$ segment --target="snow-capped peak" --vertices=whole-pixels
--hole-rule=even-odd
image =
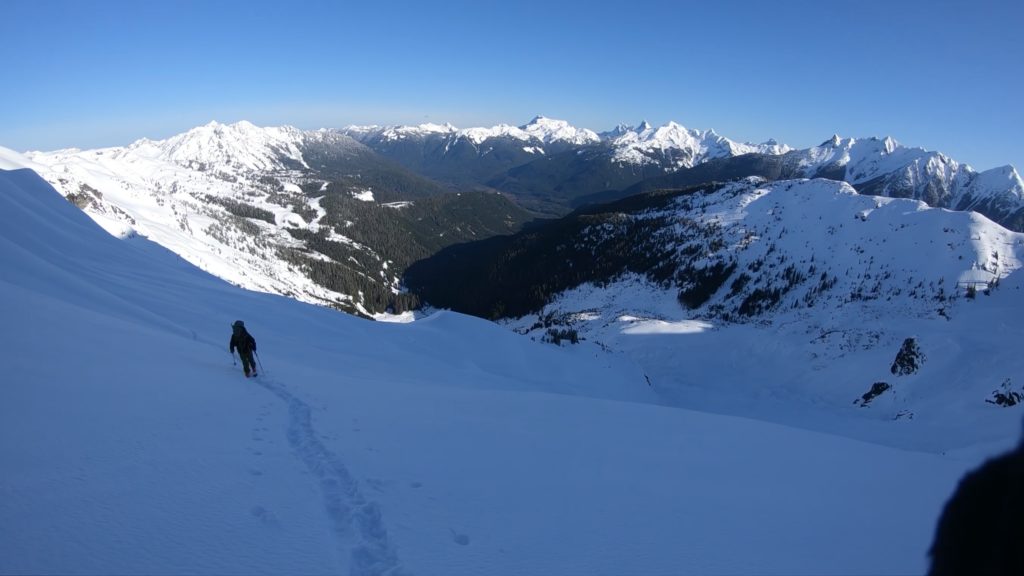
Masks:
[[[128,150],[150,157],[163,157],[181,166],[225,165],[254,170],[269,170],[282,168],[281,157],[289,158],[305,166],[300,147],[303,137],[303,132],[290,126],[261,128],[247,121],[242,121],[232,124],[224,124],[214,121],[163,141],[140,140],[129,146]]]
[[[869,181],[881,175],[900,171],[909,165],[932,166],[933,168],[956,172],[961,166],[938,152],[930,152],[922,148],[911,148],[903,146],[892,137],[845,138],[835,135],[820,146],[807,149],[801,162],[809,171],[816,171],[825,167],[846,168],[847,181],[853,184]]]
[[[441,124],[431,123],[426,123],[413,126],[408,125],[390,126],[376,130],[377,133],[385,140],[390,141],[403,140],[408,138],[425,137],[435,134],[449,134],[458,132],[458,129],[450,123]],[[371,127],[366,133],[371,134],[374,132]]]
[[[987,193],[991,195],[997,193],[1001,195],[1012,197],[1019,201],[1024,198],[1024,182],[1015,168],[1011,164],[978,173],[974,183],[977,192]]]
[[[588,129],[581,129],[571,126],[567,121],[552,119],[537,115],[529,124],[520,127],[525,133],[540,140],[546,144],[557,142],[565,142],[576,145],[583,145],[600,141],[598,134]]]
[[[601,138],[593,131],[574,127],[566,121],[537,116],[527,124],[519,127],[503,123],[489,127],[475,127],[460,129],[449,123],[441,124],[427,123],[414,126],[404,125],[383,127],[375,126],[349,126],[343,131],[359,139],[376,138],[386,141],[394,141],[412,138],[426,138],[432,136],[449,136],[457,139],[462,138],[478,145],[491,138],[510,138],[528,143],[540,142],[545,145],[560,142],[576,145],[582,145],[599,142]]]
[[[831,138],[823,142],[819,147],[839,147],[843,140],[838,134],[834,134]]]
[[[894,139],[887,136],[882,141],[886,153],[890,153],[895,152],[896,148],[900,146],[898,142]]]
[[[611,138],[611,144],[614,149],[613,158],[616,162],[639,164],[661,163],[669,171],[687,168],[711,159],[755,152],[771,154],[780,154],[791,150],[788,146],[780,145],[774,141],[759,145],[734,142],[717,134],[714,130],[701,131],[687,128],[673,121],[654,129],[646,120],[635,128],[625,130]]]

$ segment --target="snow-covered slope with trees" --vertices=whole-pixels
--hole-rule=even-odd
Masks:
[[[301,246],[285,229],[288,225],[318,231],[318,220],[325,214],[317,198],[307,198],[298,186],[285,176],[285,184],[269,175],[286,173],[287,169],[275,151],[294,152],[295,143],[273,137],[290,132],[254,130],[244,124],[228,127],[212,123],[163,142],[139,141],[127,147],[86,151],[73,150],[27,154],[33,162],[47,166],[41,175],[64,192],[67,197],[115,235],[124,236],[139,233],[177,253],[202,268],[230,282],[254,290],[293,295],[309,301],[328,302],[351,301],[352,296],[323,289],[276,254],[278,248]],[[293,158],[301,163],[301,154]]]
[[[1012,429],[1019,415],[1007,416],[995,402],[1000,394],[1024,394],[1018,375],[1024,365],[1011,343],[1024,335],[1024,320],[1019,305],[1024,235],[1008,230],[975,213],[930,208],[920,201],[859,195],[849,184],[824,179],[771,182],[752,178],[742,182],[634,197],[478,247],[452,248],[408,270],[407,282],[431,304],[486,316],[518,318],[509,325],[540,340],[563,342],[582,339],[631,356],[644,368],[654,389],[672,404],[803,425],[851,435],[849,420],[856,420],[858,438],[891,442],[909,430],[906,447],[935,448],[935,444],[920,445],[917,429],[955,430],[967,437],[990,419],[1008,418]],[[903,345],[911,345],[928,359],[908,374],[892,368]],[[874,429],[872,422],[914,421],[906,427]],[[876,383],[881,396],[863,402]]]
[[[635,365],[590,343],[567,349],[536,343],[482,320],[444,312],[412,324],[376,323],[267,294],[246,291],[211,277],[146,238],[108,235],[30,170],[0,171],[0,254],[6,270],[0,282],[0,345],[5,352],[0,419],[0,573],[126,574],[151,573],[458,574],[675,573],[837,574],[920,573],[939,509],[964,471],[1013,440],[990,441],[1008,418],[998,411],[969,431],[916,426],[918,421],[879,421],[878,428],[905,430],[937,446],[934,452],[917,452],[774,424],[665,407]],[[246,380],[226,352],[230,322],[243,318],[259,344],[260,378]],[[738,385],[733,373],[667,354],[659,371],[701,374],[707,393]],[[976,335],[997,366],[1018,339],[1014,312],[1003,326]],[[1004,287],[980,303],[995,318],[1013,292]],[[677,338],[680,351],[698,346],[699,334]],[[941,365],[955,343],[935,352]],[[968,449],[942,455],[937,450],[954,446]]]
[[[215,122],[162,141],[142,140],[122,148],[27,153],[18,164],[32,167],[73,202],[117,236],[140,234],[166,247],[205,270],[244,288],[280,294],[365,315],[380,313],[394,306],[402,266],[447,243],[514,230],[526,214],[498,195],[443,195],[444,188],[392,165],[358,142],[333,130],[302,132],[293,128],[258,128],[245,121],[226,126]],[[454,206],[454,216],[435,215]]]

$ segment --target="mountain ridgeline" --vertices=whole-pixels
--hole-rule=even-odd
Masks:
[[[1024,183],[1011,165],[979,172],[940,153],[905,147],[890,138],[844,139],[836,136],[811,149],[795,150],[771,140],[757,145],[736,143],[711,131],[690,130],[672,122],[656,129],[645,123],[601,134],[581,134],[561,122],[540,117],[518,129],[507,128],[457,130],[453,127],[349,128],[345,132],[406,167],[445,182],[485,186],[507,193],[523,206],[549,216],[561,216],[578,207],[608,201],[655,189],[676,189],[708,182],[722,182],[753,176],[774,180],[821,178],[847,182],[862,194],[920,200],[934,207],[976,211],[1012,230],[1024,231]]]
[[[568,216],[509,236],[446,248],[429,259],[413,264],[406,272],[406,285],[430,304],[494,319],[523,316],[538,312],[564,292],[585,284],[607,286],[633,275],[656,289],[673,291],[680,306],[698,317],[733,322],[760,322],[784,314],[813,314],[815,310],[861,309],[860,316],[880,304],[884,309],[897,300],[902,313],[937,318],[956,300],[997,285],[1024,258],[1024,236],[1009,231],[974,213],[935,210],[918,201],[859,195],[849,184],[826,179],[775,181],[752,177],[735,182],[702,184],[678,190],[643,193],[604,205],[581,208]]]
[[[651,210],[684,197],[705,197],[724,183],[756,177],[764,188],[771,183],[823,178],[864,194],[918,200],[934,207],[976,211],[1015,231],[1024,228],[1024,184],[1011,166],[979,173],[939,153],[904,147],[890,139],[831,139],[802,151],[771,141],[760,144],[737,143],[715,133],[684,128],[678,124],[623,126],[601,134],[540,116],[526,125],[463,129],[437,125],[305,130],[211,123],[164,141],[142,140],[123,148],[28,153],[32,166],[69,199],[114,232],[144,234],[230,282],[368,316],[417,307],[422,296],[429,303],[494,317],[535,309],[560,291],[587,281],[605,281],[627,272],[679,287],[684,305],[696,306],[713,284],[733,276],[732,261],[705,266],[697,257],[709,252],[692,244],[682,253],[661,241],[660,219],[626,217],[635,209]],[[684,227],[702,222],[692,233],[707,235],[714,224],[690,215]],[[832,216],[822,215],[819,232],[836,226]],[[597,226],[615,234],[594,235]]]
[[[232,125],[210,124],[164,141],[141,140],[127,147],[86,151],[72,150],[28,154],[27,162],[70,200],[116,234],[142,234],[174,250],[193,263],[236,284],[368,316],[388,310],[399,312],[418,306],[416,296],[400,290],[400,278],[406,266],[449,245],[513,232],[536,217],[493,189],[459,189],[411,171],[340,132],[327,130],[305,132],[287,128],[259,128],[244,122]]]

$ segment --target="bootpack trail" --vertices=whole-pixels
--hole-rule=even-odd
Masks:
[[[399,575],[403,573],[397,553],[389,538],[379,503],[367,498],[341,458],[322,442],[313,424],[312,410],[309,404],[290,391],[284,383],[264,375],[251,379],[282,401],[288,408],[288,425],[286,433],[289,445],[317,482],[323,498],[324,509],[332,528],[334,538],[340,557],[348,559],[348,574],[355,576]]]

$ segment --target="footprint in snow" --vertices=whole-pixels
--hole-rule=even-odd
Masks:
[[[274,514],[261,506],[258,505],[251,508],[250,513],[264,524],[273,527],[279,527],[280,523]]]
[[[450,528],[450,533],[451,531],[453,541],[457,544],[464,546],[468,545],[470,543],[470,539],[468,535],[464,534],[457,533],[455,530]]]

